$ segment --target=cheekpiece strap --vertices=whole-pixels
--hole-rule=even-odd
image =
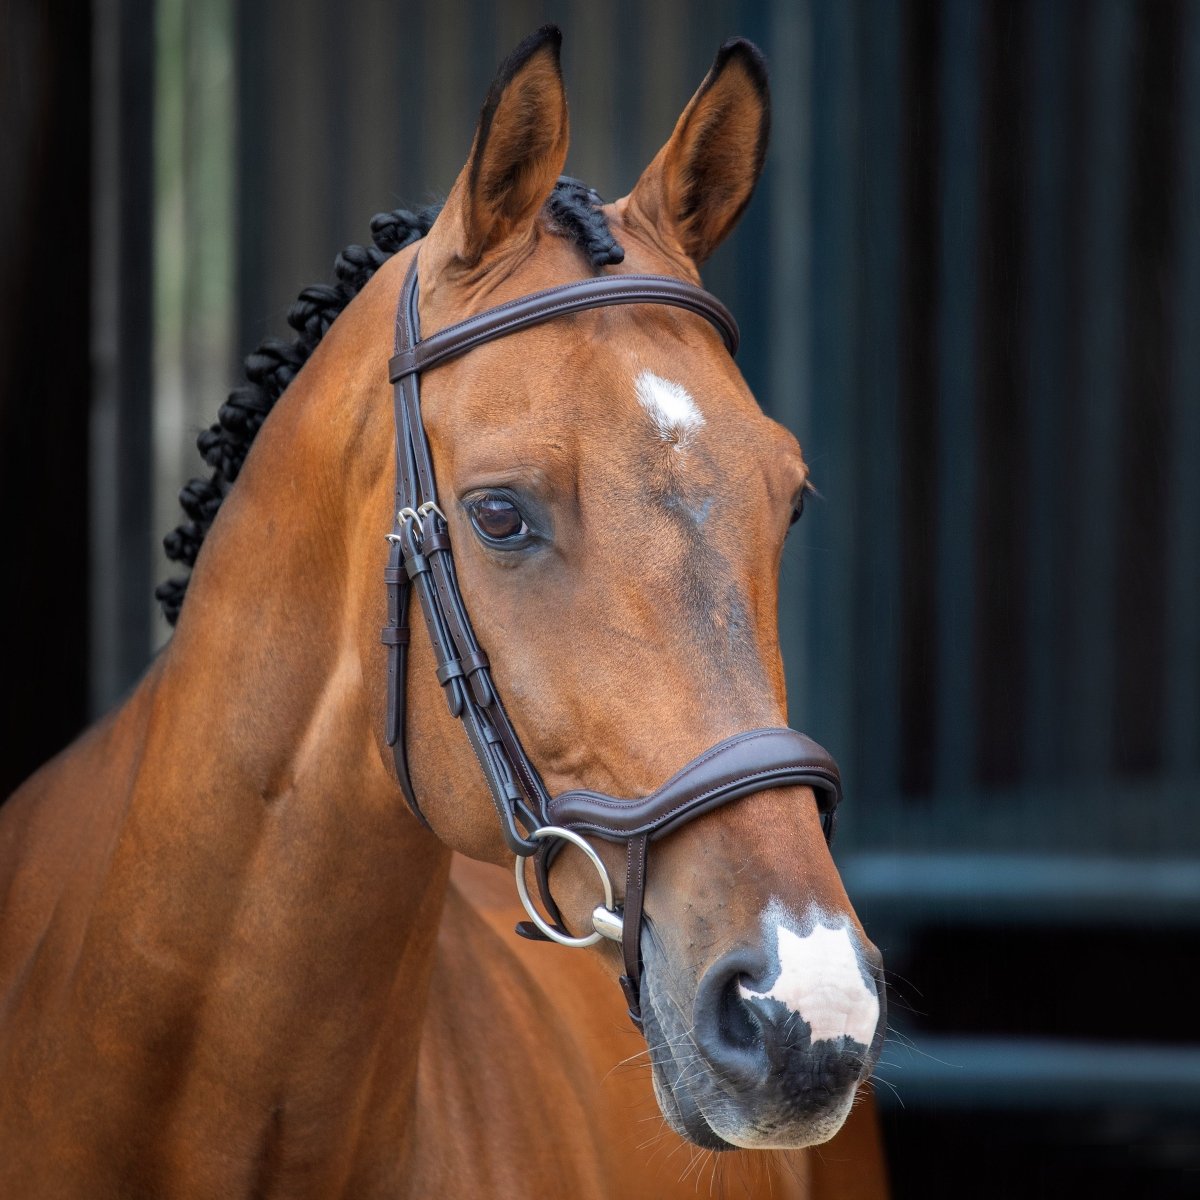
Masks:
[[[434,653],[437,672],[451,715],[461,720],[488,786],[506,842],[515,854],[527,855],[537,851],[537,844],[521,833],[543,825],[549,798],[539,776],[524,752],[492,682],[489,660],[477,641],[457,582],[447,523],[439,503],[432,458],[422,423],[417,373],[409,372],[394,378],[397,466],[394,522],[385,579],[389,595],[389,623],[381,635],[389,656],[389,717],[387,730],[405,797],[413,811],[424,821],[411,784],[404,744],[404,705],[409,597],[414,589]],[[404,279],[397,311],[395,339],[396,354],[404,354],[420,344],[416,256]]]

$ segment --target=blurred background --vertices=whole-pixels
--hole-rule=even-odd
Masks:
[[[1196,1021],[1200,923],[1200,3],[1182,1],[630,0],[477,4],[466,0],[93,0],[10,0],[0,13],[0,510],[5,516],[1,795],[123,695],[169,632],[150,593],[170,573],[158,542],[179,521],[176,492],[201,465],[193,446],[262,336],[285,333],[284,313],[302,286],[328,279],[338,249],[367,239],[371,214],[444,196],[466,156],[478,109],[499,59],[545,19],[561,23],[574,142],[567,168],[611,198],[625,193],[665,138],[725,36],[742,33],[764,48],[773,68],[774,138],[760,190],[739,229],[706,270],[706,283],[735,310],[745,335],[740,365],[766,409],[799,433],[821,493],[790,540],[781,611],[794,720],[841,759],[849,798],[836,852],[852,898],[893,973],[893,1035],[877,1077],[897,1196],[1200,1196],[1200,1042]]]

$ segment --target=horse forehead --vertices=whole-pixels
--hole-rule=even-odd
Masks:
[[[538,443],[572,451],[581,461],[597,446],[608,460],[668,444],[683,452],[697,444],[693,436],[704,431],[704,459],[726,471],[743,470],[756,463],[760,470],[780,448],[777,430],[750,396],[719,363],[708,363],[705,355],[682,355],[673,348],[659,349],[588,337],[578,330],[546,328],[545,334],[558,334],[537,345],[528,334],[483,345],[452,366],[435,404],[426,405],[427,418],[452,440],[468,437],[493,443],[497,448]],[[682,466],[685,453],[669,461]],[[558,455],[566,463],[573,454]]]
[[[759,504],[763,497],[750,480],[765,481],[774,501],[802,480],[803,464],[793,440],[763,414],[724,349],[699,318],[650,305],[612,307],[581,313],[482,345],[447,367],[443,380],[429,376],[437,397],[425,409],[440,437],[468,460],[502,468],[504,458],[532,465],[542,461],[554,491],[600,481],[619,490],[626,503],[638,492],[649,502],[688,500],[687,508],[702,511],[706,497],[715,503]],[[683,325],[661,325],[659,317]]]

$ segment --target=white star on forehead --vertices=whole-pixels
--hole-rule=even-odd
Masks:
[[[688,391],[680,384],[663,378],[648,370],[642,370],[635,379],[635,390],[639,402],[652,419],[659,437],[673,444],[676,449],[684,448],[692,435],[705,424],[705,419]]]

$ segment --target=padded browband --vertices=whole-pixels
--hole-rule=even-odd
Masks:
[[[687,282],[669,276],[626,274],[586,279],[532,293],[477,314],[398,351],[389,361],[390,381],[395,383],[409,374],[417,374],[484,343],[564,315],[601,307],[642,303],[664,304],[685,309],[706,318],[720,333],[730,354],[735,355],[741,338],[734,318],[725,306],[712,295]]]
[[[654,840],[708,810],[761,790],[798,786],[812,787],[829,836],[833,815],[842,796],[839,770],[828,752],[806,736],[789,728],[766,728],[743,733],[720,742],[687,764],[655,791],[642,799],[618,799],[592,790],[573,790],[551,799],[548,810],[551,823],[619,842],[642,833]]]

